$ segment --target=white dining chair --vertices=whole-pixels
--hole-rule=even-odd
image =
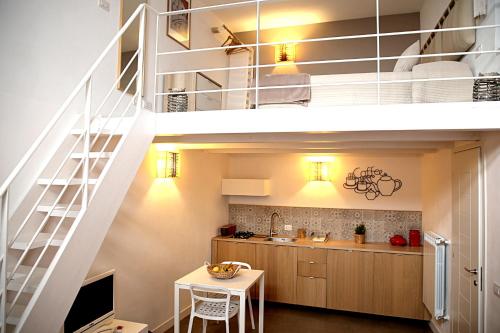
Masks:
[[[208,320],[219,321],[225,321],[226,325],[226,333],[229,333],[229,319],[235,316],[239,311],[239,306],[237,303],[231,302],[231,294],[229,290],[225,288],[194,285],[190,285],[191,300],[192,302],[188,333],[192,332],[193,321],[195,317],[201,318],[203,321],[203,333],[206,333],[207,323]],[[218,295],[218,297],[212,297],[208,295]]]
[[[253,312],[251,297],[250,292],[247,292],[247,300],[249,308],[249,311],[252,329],[253,331],[255,328],[255,326]],[[242,268],[250,270],[252,269],[250,264],[242,262],[230,261],[225,261],[221,263],[224,264],[232,264],[240,266]],[[239,304],[239,297],[235,296],[231,298],[231,302]]]

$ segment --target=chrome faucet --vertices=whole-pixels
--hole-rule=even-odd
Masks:
[[[277,234],[277,232],[272,231],[274,230],[274,226],[275,218],[280,218],[280,215],[276,212],[275,212],[271,215],[270,224],[269,237],[274,237],[272,236]]]

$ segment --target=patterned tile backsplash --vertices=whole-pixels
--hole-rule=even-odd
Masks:
[[[277,212],[281,216],[276,225],[279,234],[295,236],[298,228],[306,228],[308,236],[312,231],[316,234],[324,234],[330,231],[330,239],[339,240],[352,240],[355,226],[362,223],[366,226],[366,242],[387,242],[389,238],[395,234],[400,234],[408,239],[409,230],[414,229],[421,230],[422,212],[415,211],[375,210],[295,207],[229,204],[229,219],[230,223],[236,224],[239,231],[249,231],[259,234],[268,234],[270,225],[270,218],[273,212]],[[284,231],[284,224],[292,225],[292,231]]]

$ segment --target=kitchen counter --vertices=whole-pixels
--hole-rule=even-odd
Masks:
[[[294,242],[288,242],[284,243],[267,241],[259,237],[252,237],[248,239],[238,239],[230,237],[216,236],[212,240],[222,241],[248,243],[269,244],[281,245],[295,247],[305,247],[323,249],[350,250],[358,251],[381,252],[385,253],[404,254],[423,255],[423,247],[393,246],[388,243],[379,243],[373,242],[362,244],[357,244],[351,240],[330,240],[326,242],[313,242],[310,238],[298,239]]]

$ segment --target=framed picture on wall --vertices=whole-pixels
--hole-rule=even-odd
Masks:
[[[167,35],[174,40],[186,48],[190,50],[190,35],[191,17],[191,13],[184,13],[180,14],[172,15],[167,17]],[[174,11],[186,10],[191,8],[191,0],[167,0],[169,12]]]
[[[218,83],[204,74],[197,72],[196,75],[196,91],[205,91],[200,93],[195,94],[195,111],[222,110],[222,92],[217,90],[222,90],[222,86]]]

